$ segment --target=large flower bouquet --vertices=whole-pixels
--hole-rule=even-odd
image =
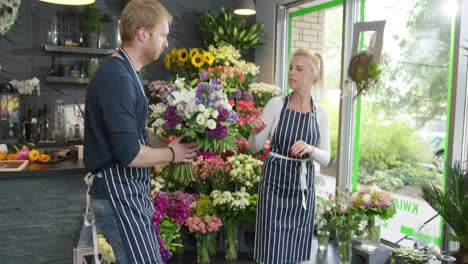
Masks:
[[[353,194],[352,199],[354,206],[363,214],[369,217],[378,216],[382,219],[388,219],[392,217],[396,212],[393,202],[391,198],[388,193],[382,190],[375,186],[361,188],[357,193]]]
[[[375,186],[367,187],[361,189],[358,193],[354,194],[351,200],[359,212],[367,217],[363,233],[363,242],[362,247],[370,251],[376,250],[380,242],[380,221],[381,219],[385,220],[390,218],[397,212],[388,193]]]
[[[213,64],[214,58],[211,52],[196,48],[193,48],[189,50],[184,48],[180,49],[173,49],[170,53],[165,56],[164,63],[166,70],[170,72],[172,81],[178,77],[181,78],[187,78],[188,80],[192,80],[197,79],[199,71],[204,68]]]
[[[209,196],[213,199],[213,203],[216,213],[222,218],[227,239],[226,259],[231,260],[237,260],[236,242],[236,238],[239,227],[240,222],[245,218],[248,208],[249,204],[249,198],[250,196],[243,187],[240,191],[236,192],[232,192],[226,191],[222,192],[218,190],[213,191]]]
[[[241,154],[240,155],[234,156],[228,158],[228,162],[230,163],[232,168],[230,172],[231,181],[237,184],[241,187],[245,187],[251,194],[257,191],[257,185],[260,179],[263,162],[249,155]]]
[[[281,90],[278,86],[265,83],[262,82],[258,83],[254,83],[250,84],[249,90],[253,95],[255,99],[255,104],[258,106],[264,107],[268,102],[271,98],[280,94]]]
[[[219,152],[236,149],[235,138],[236,131],[233,127],[238,116],[232,109],[223,90],[217,79],[212,79],[208,82],[200,82],[194,89],[184,83],[184,79],[177,79],[172,90],[166,98],[159,96],[160,102],[150,106],[150,117],[153,121],[152,125],[155,129],[155,134],[164,136],[173,135],[184,135],[187,142],[196,141],[200,150],[205,151]],[[175,163],[164,167],[162,174],[170,175],[176,179],[181,185],[187,185],[194,180],[192,168],[191,164],[185,163]]]
[[[218,154],[218,156],[203,158],[205,157],[198,157],[192,164],[195,180],[191,186],[199,193],[208,194],[214,189],[221,190],[229,190],[229,176],[230,166],[229,162],[223,160]]]

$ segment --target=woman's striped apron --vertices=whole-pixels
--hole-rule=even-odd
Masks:
[[[264,161],[261,180],[259,184],[254,253],[254,259],[264,263],[292,263],[310,260],[313,235],[314,210],[315,202],[314,177],[314,167],[311,159],[306,155],[302,159],[298,159],[290,154],[290,148],[296,141],[301,140],[312,146],[317,146],[320,141],[320,135],[316,118],[315,106],[310,113],[297,112],[288,108],[289,96],[285,99],[276,130],[273,137],[270,149],[270,154]]]
[[[102,177],[105,181],[110,202],[113,208],[117,224],[130,262],[136,264],[163,263],[160,255],[158,243],[154,227],[151,222],[154,212],[154,208],[152,200],[150,196],[150,168],[135,168],[115,165],[102,171],[97,175]],[[145,96],[144,100],[147,104],[147,99],[140,79],[130,59],[124,50],[120,49],[119,54],[124,58],[126,67],[132,74],[141,89],[141,96]],[[148,146],[150,142],[145,126],[137,129],[141,131],[139,139],[139,144]],[[148,115],[148,107],[146,104],[146,113],[143,113],[136,118],[146,119]],[[138,123],[146,124],[146,121]]]

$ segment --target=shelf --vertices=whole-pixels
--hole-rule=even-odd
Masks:
[[[45,45],[45,49],[46,51],[55,52],[70,53],[89,54],[108,55],[112,54],[117,51],[115,50],[117,49],[105,49],[93,48],[81,47],[61,46],[49,45]]]
[[[80,78],[70,77],[52,76],[47,76],[46,78],[46,82],[53,83],[67,83],[82,84],[86,84],[89,82],[90,78]]]
[[[70,77],[52,76],[47,76],[46,78],[46,82],[53,83],[64,83],[83,84],[88,84],[90,79],[91,78],[80,78]],[[148,85],[148,80],[143,80],[143,85]]]

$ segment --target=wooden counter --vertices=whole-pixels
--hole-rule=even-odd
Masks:
[[[47,164],[41,163],[30,162],[25,169],[21,171],[13,172],[0,172],[0,179],[4,177],[19,177],[42,176],[49,176],[69,174],[78,174],[82,173],[84,177],[87,172],[86,168],[84,167],[83,160],[75,158],[70,159],[66,160],[60,162]]]

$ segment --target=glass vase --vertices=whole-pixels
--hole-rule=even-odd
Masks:
[[[380,234],[381,220],[379,216],[375,215],[376,216],[369,216],[363,221],[366,221],[364,227],[361,247],[366,250],[369,251],[373,251],[377,249],[379,247],[380,243]]]
[[[353,230],[347,230],[341,229],[343,230],[338,230],[338,245],[340,260],[340,264],[351,264],[352,248]]]
[[[240,223],[228,221],[224,223],[224,227],[226,234],[225,248],[226,258],[228,260],[237,260],[237,245],[238,243],[237,236],[239,228],[239,224]]]
[[[321,251],[326,251],[328,247],[329,239],[329,231],[325,230],[319,230],[317,231],[318,241],[318,250]]]
[[[202,264],[210,263],[210,258],[208,250],[209,240],[208,235],[204,234],[202,235],[198,235],[196,236],[197,254],[197,263]]]
[[[217,252],[218,239],[217,238],[217,232],[213,232],[208,235],[208,241],[209,249],[208,249],[210,257],[216,256]]]

